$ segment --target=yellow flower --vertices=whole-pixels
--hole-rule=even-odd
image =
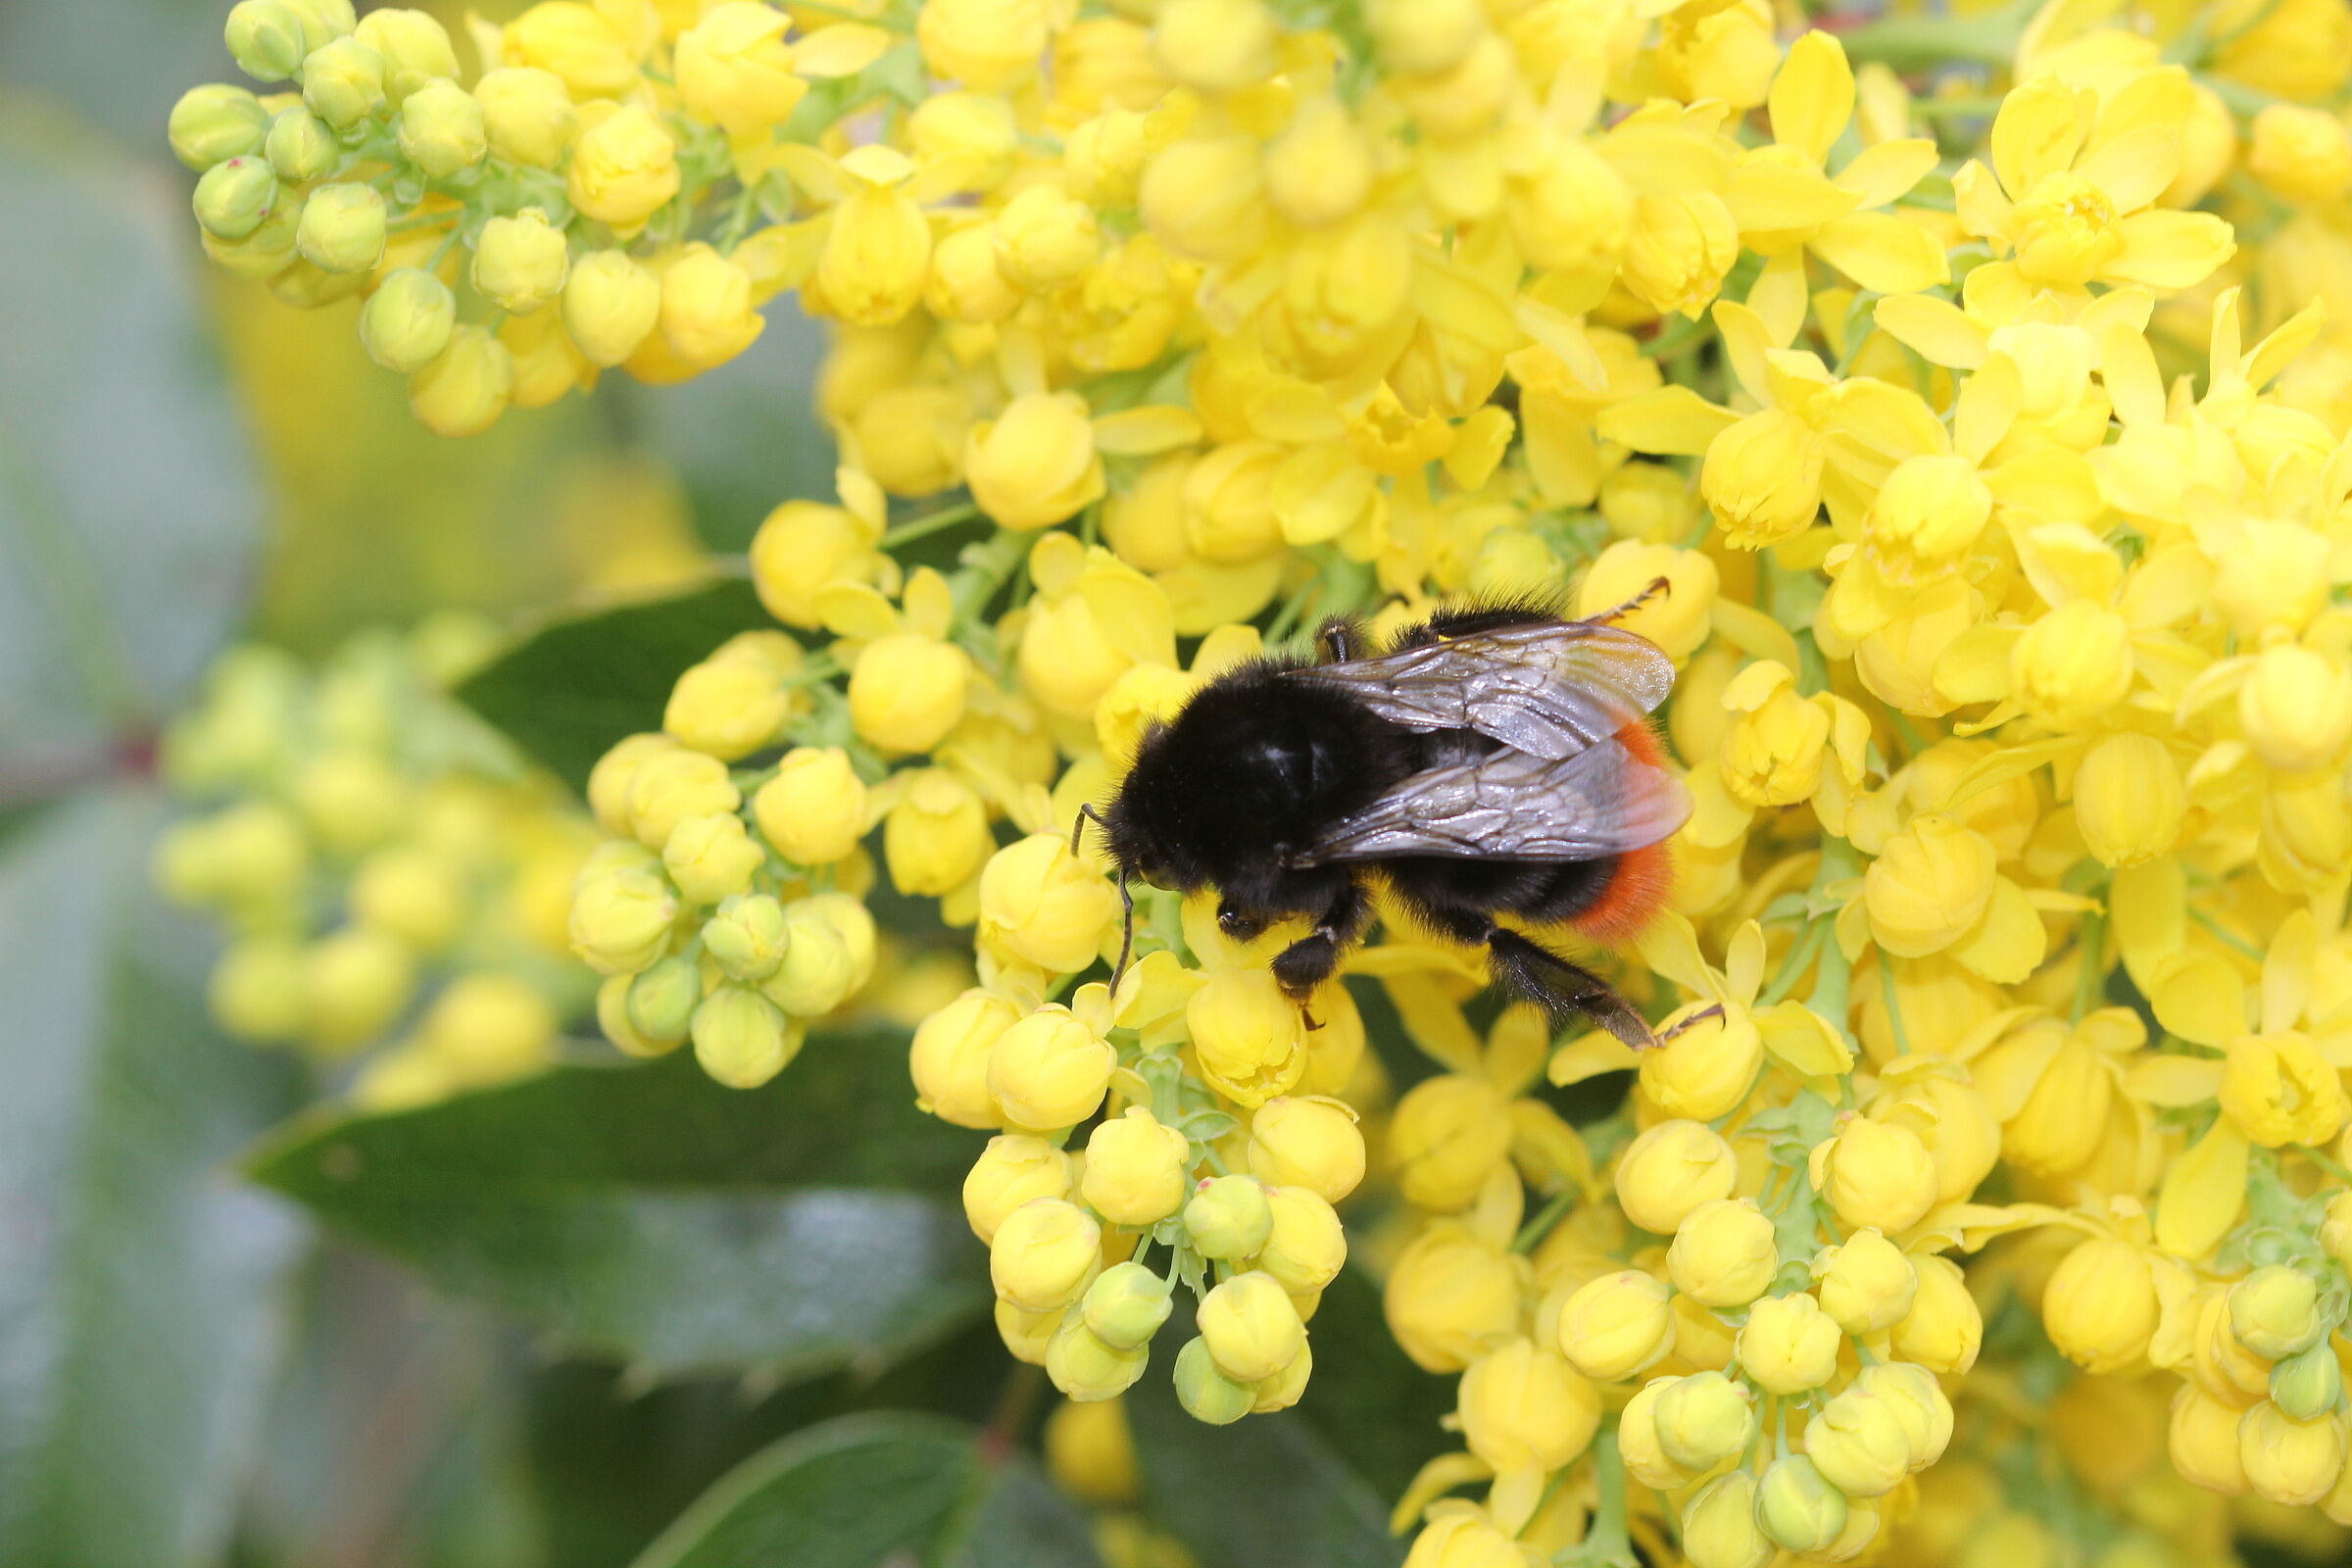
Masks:
[[[2153,1272],[2140,1250],[2121,1240],[2095,1237],[2077,1246],[2057,1267],[2044,1291],[2041,1310],[2045,1326],[2056,1348],[2094,1374],[2111,1373],[2135,1365],[2145,1353],[2159,1324],[2161,1308]]]
[[[621,33],[595,6],[570,0],[548,0],[533,6],[505,27],[503,37],[507,65],[544,70],[560,79],[577,97],[618,97],[638,85],[637,56]]]
[[[1472,1452],[1503,1473],[1520,1468],[1547,1472],[1561,1469],[1583,1452],[1597,1429],[1601,1404],[1595,1389],[1557,1352],[1519,1338],[1479,1359],[1461,1378],[1457,1405],[1465,1441]]]
[[[632,234],[680,191],[680,177],[673,138],[657,118],[641,106],[624,105],[588,125],[573,147],[566,186],[572,205],[585,216],[606,223],[623,235]]]
[[[2284,103],[2274,103],[2264,106],[2254,119],[2245,169],[2258,180],[2291,202],[2321,203],[2341,197],[2352,184],[2352,141],[2343,122],[2328,111]]]
[[[989,1087],[1011,1124],[1045,1131],[1068,1127],[1084,1120],[1100,1107],[1116,1058],[1110,1045],[1067,1008],[1056,1004],[1040,1007],[1000,1035],[990,1050]]]
[[[780,11],[745,0],[711,6],[676,42],[673,62],[679,98],[690,113],[720,125],[732,136],[748,136],[783,123],[806,94],[809,84],[792,72],[792,51],[782,40],[789,22]]]
[[[847,191],[835,205],[812,282],[829,314],[858,324],[885,325],[902,319],[921,299],[932,251],[931,230],[909,185],[916,170],[906,156],[884,144],[870,144],[855,151],[835,167]]]
[[[1578,1289],[1560,1308],[1557,1333],[1560,1350],[1577,1370],[1597,1382],[1614,1382],[1629,1378],[1673,1351],[1676,1326],[1669,1304],[1670,1291],[1663,1283],[1637,1271],[1625,1270],[1599,1276]]]
[[[2217,1092],[2223,1109],[2255,1143],[2274,1148],[2291,1144],[2326,1145],[2352,1115],[2352,1101],[2347,1100],[2337,1069],[2320,1054],[2308,1036],[2294,1030],[2241,1036],[2230,1042]]]
[[[997,418],[975,422],[965,437],[961,466],[976,502],[1002,526],[1036,530],[1067,518],[1102,497],[1105,472],[1085,403],[1077,395],[1038,393],[1015,399]]]
[[[526,66],[502,68],[485,73],[475,84],[472,94],[481,107],[488,149],[498,156],[526,167],[553,169],[579,131],[579,119],[564,79],[550,71]]]
[[[1296,1089],[1306,1067],[1298,1006],[1282,994],[1270,971],[1258,966],[1220,966],[1212,969],[1186,1004],[1186,1017],[1202,1075],[1212,1087],[1241,1104],[1253,1107]]]
[[[1098,1214],[1117,1225],[1152,1226],[1176,1213],[1184,1203],[1191,1144],[1180,1131],[1159,1124],[1145,1106],[1129,1106],[1119,1118],[1102,1122],[1088,1139],[1081,1194]]]

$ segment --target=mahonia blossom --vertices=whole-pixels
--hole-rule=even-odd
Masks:
[[[740,353],[774,296],[837,323],[817,398],[843,454],[836,497],[778,506],[748,562],[777,630],[739,636],[678,681],[662,730],[616,746],[590,786],[603,830],[571,913],[612,1038],[636,1053],[691,1042],[723,1082],[768,1079],[875,963],[863,893],[880,878],[972,931],[976,983],[923,1017],[911,1049],[919,1103],[989,1138],[964,1190],[1007,1345],[1086,1410],[1131,1388],[1188,1290],[1166,1369],[1195,1416],[1225,1423],[1301,1396],[1316,1304],[1349,1250],[1335,1208],[1367,1179],[1387,1202],[1367,1241],[1404,1352],[1458,1384],[1459,1437],[1396,1504],[1413,1568],[1804,1559],[2230,1561],[2230,1495],[2352,1520],[2341,1363],[2351,1260],[2352,502],[2351,8],[2341,0],[2224,0],[2121,19],[2097,6],[1794,30],[1762,0],[1122,1],[934,0],[833,12],[624,0],[540,5],[475,38],[486,72],[467,89],[422,24],[338,16],[329,0],[246,0],[230,41],[263,80],[300,74],[301,103],[202,87],[172,119],[213,254],[297,299],[368,292],[361,329],[437,428],[466,429],[620,367],[672,381]],[[1471,1023],[1482,961],[1394,921],[1348,964],[1437,1069],[1395,1096],[1345,983],[1292,1007],[1264,969],[1288,932],[1231,944],[1204,904],[1144,891],[1123,974],[1118,895],[1073,823],[1113,790],[1142,734],[1216,673],[1334,612],[1393,630],[1448,597],[1547,595],[1593,614],[1667,580],[1624,618],[1678,662],[1664,728],[1692,796],[1669,911],[1632,943],[1616,978],[1676,1037],[1639,1057],[1605,1035],[1557,1040],[1525,1008]],[[1572,1123],[1558,1089],[1631,1084],[1614,1112]],[[892,527],[891,499],[951,498]]]
[[[450,697],[447,689],[495,645],[492,628],[464,614],[431,618],[407,635],[371,631],[352,637],[317,669],[260,643],[230,650],[209,671],[199,700],[164,736],[159,765],[176,795],[205,809],[172,825],[156,849],[155,878],[170,896],[219,919],[226,944],[210,979],[210,1009],[223,1030],[252,1043],[296,1046],[328,1062],[365,1054],[349,1092],[367,1105],[412,1104],[528,1073],[552,1061],[562,1023],[586,1001],[587,986],[567,949],[571,886],[598,837],[555,781],[527,768],[505,742]]]

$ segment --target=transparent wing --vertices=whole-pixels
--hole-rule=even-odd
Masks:
[[[1673,834],[1690,813],[1688,792],[1673,774],[1633,757],[1621,742],[1611,737],[1562,761],[1505,749],[1469,762],[1415,773],[1366,808],[1344,819],[1294,863],[1302,865],[1417,855],[1562,861],[1590,860],[1649,846]]]
[[[1482,630],[1347,662],[1300,668],[1291,677],[1344,689],[1385,719],[1418,730],[1468,728],[1535,758],[1559,760],[1596,745],[1661,705],[1674,684],[1673,664],[1659,648],[1634,633],[1599,623],[1568,621]]]

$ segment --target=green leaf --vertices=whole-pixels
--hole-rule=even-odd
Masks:
[[[257,1443],[284,1329],[286,1274],[302,1250],[303,1232],[289,1211],[241,1186],[224,1166],[236,1150],[294,1105],[299,1086],[290,1062],[230,1044],[208,1027],[194,981],[200,959],[189,928],[163,911],[146,892],[145,852],[160,812],[151,795],[125,790],[63,803],[18,830],[0,850],[0,995],[8,1000],[0,1040],[0,1566],[16,1568],[100,1568],[211,1560],[223,1544],[233,1496]]]
[[[1326,1288],[1310,1327],[1315,1361],[1307,1389],[1296,1410],[1339,1459],[1351,1468],[1380,1499],[1392,1499],[1400,1494],[1427,1459],[1460,1446],[1438,1423],[1454,1409],[1453,1381],[1425,1372],[1406,1356],[1386,1325],[1378,1285],[1361,1268],[1348,1268]]]
[[[667,597],[565,615],[547,624],[460,686],[458,696],[576,790],[584,791],[589,772],[607,749],[629,734],[660,729],[669,692],[679,674],[739,631],[775,628],[748,580],[729,577]]]
[[[933,1568],[1099,1568],[1086,1520],[1024,1457],[964,1424],[903,1411],[846,1416],[804,1431],[749,1459],[697,1501],[638,1559],[637,1568],[870,1568],[886,1563],[925,1564]]]
[[[1183,1412],[1164,1368],[1155,1365],[1123,1400],[1135,1438],[1148,1514],[1205,1562],[1228,1568],[1383,1568],[1402,1562],[1405,1546],[1387,1530],[1387,1503],[1299,1411],[1250,1416],[1231,1426],[1213,1429]],[[1316,1336],[1315,1381],[1338,1369],[1338,1353]]]
[[[796,1378],[846,1365],[874,1370],[948,1334],[986,1307],[985,1251],[971,1237],[954,1194],[975,1152],[974,1139],[915,1111],[906,1080],[904,1035],[817,1037],[778,1080],[749,1093],[714,1085],[686,1054],[640,1065],[560,1067],[533,1079],[404,1112],[308,1116],[255,1156],[255,1175],[339,1229],[405,1258],[445,1290],[490,1302],[579,1346],[630,1359],[651,1374],[746,1367]]]
[[[13,137],[0,151],[0,335],[9,363],[0,380],[0,802],[41,797],[113,770],[118,756],[149,734],[192,683],[240,612],[262,511],[252,480],[249,448],[196,317],[188,281],[194,250],[184,211],[124,166],[29,152]]]

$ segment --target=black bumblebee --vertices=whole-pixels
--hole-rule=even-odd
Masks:
[[[1223,932],[1245,942],[1284,917],[1306,915],[1315,928],[1272,960],[1279,984],[1301,1003],[1334,972],[1368,921],[1370,875],[1440,935],[1486,948],[1496,984],[1544,1007],[1558,1025],[1582,1012],[1636,1048],[1657,1043],[1643,1018],[1600,979],[1497,920],[1567,926],[1601,942],[1627,937],[1662,906],[1671,875],[1664,843],[1690,810],[1685,787],[1667,768],[1645,718],[1671,691],[1672,662],[1647,640],[1608,623],[1642,599],[1598,618],[1567,620],[1546,605],[1511,604],[1442,611],[1372,654],[1357,623],[1334,619],[1319,631],[1320,662],[1270,656],[1230,670],[1198,691],[1170,722],[1151,728],[1102,823],[1121,874],[1184,893],[1215,887]]]

